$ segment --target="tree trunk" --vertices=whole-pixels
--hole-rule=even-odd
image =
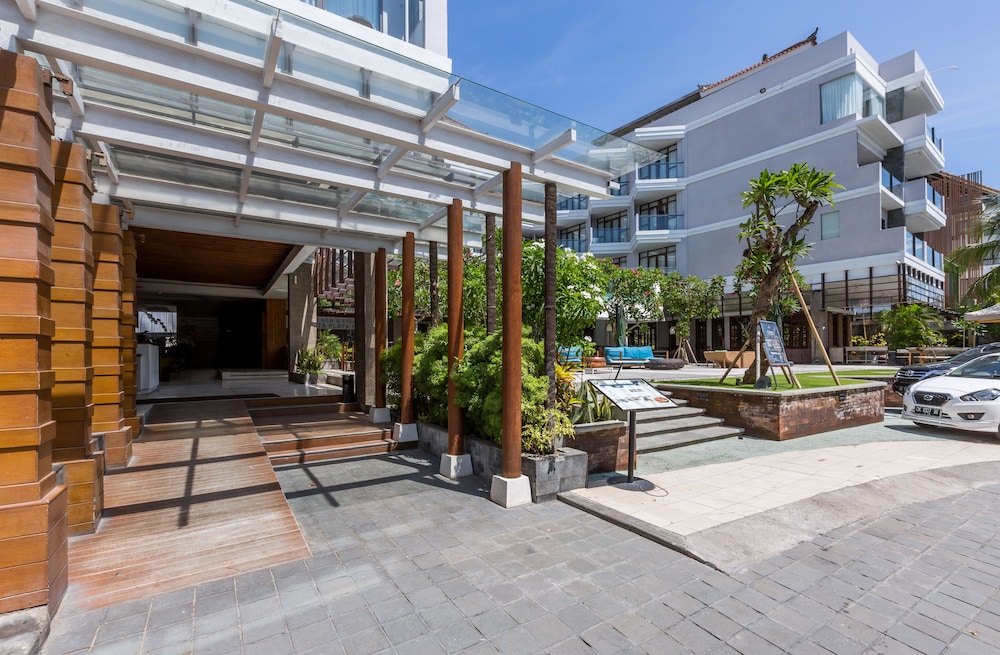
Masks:
[[[486,305],[486,333],[490,335],[497,331],[496,293],[497,284],[496,267],[497,244],[496,239],[496,214],[486,213],[485,218],[485,269]]]
[[[782,269],[778,266],[772,266],[770,270],[761,281],[755,304],[750,317],[749,328],[754,331],[753,341],[756,345],[758,321],[766,319],[772,310],[772,299],[778,298]],[[757,381],[755,366],[747,367],[747,369],[742,380],[742,385],[752,385]],[[755,348],[756,357],[760,355],[759,350]],[[766,369],[762,366],[761,372],[762,376]]]
[[[557,194],[556,183],[546,182],[544,188],[545,250],[544,259],[544,340],[545,368],[549,383],[546,406],[550,411],[555,409],[557,397],[556,378],[556,284],[557,216]],[[554,429],[554,418],[550,413],[549,422],[550,431]]]
[[[431,327],[437,326],[441,321],[439,297],[439,271],[438,244],[434,241],[429,241],[429,283],[430,305],[430,323]],[[452,256],[451,252],[448,257]]]

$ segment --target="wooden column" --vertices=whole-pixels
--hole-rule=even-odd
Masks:
[[[94,369],[94,412],[92,429],[95,435],[103,435],[107,468],[118,468],[126,466],[131,456],[132,433],[124,418],[123,341],[121,336],[123,240],[120,211],[116,206],[94,204],[93,208],[95,273],[94,290],[93,325],[94,336],[92,350]]]
[[[136,330],[137,320],[136,297],[136,271],[137,259],[135,233],[126,229],[123,233],[122,272],[122,306],[120,332],[122,340],[123,378],[123,418],[131,430],[133,437],[138,436],[141,429],[141,419],[137,416],[136,405],[136,396],[138,389],[138,373],[136,353]]]
[[[104,451],[95,447],[92,435],[93,400],[92,321],[94,266],[91,174],[84,145],[54,140],[51,145],[55,176],[52,207],[55,224],[52,252],[55,283],[52,292],[52,316],[56,324],[55,336],[52,343],[52,355],[55,383],[53,390],[53,417],[57,422],[53,459],[65,468],[68,488],[68,528],[71,535],[90,533],[97,528],[103,508]]]
[[[485,251],[486,303],[486,332],[488,336],[496,331],[496,235],[496,215],[488,212],[485,216],[485,242],[484,247]]]
[[[376,408],[384,408],[386,404],[385,386],[382,380],[382,369],[380,359],[387,342],[386,335],[387,313],[387,254],[385,248],[380,248],[375,252],[374,275],[374,325],[375,347],[375,399],[374,404]]]
[[[52,444],[57,432],[52,416],[52,389],[55,381],[51,358],[51,341],[56,329],[51,316],[51,297],[54,278],[51,256],[54,223],[51,213],[51,196],[54,179],[50,145],[53,132],[50,79],[31,57],[0,50],[0,300],[0,465],[0,613],[47,605],[51,614],[55,612],[67,586],[66,489],[61,471],[53,471]]]
[[[507,478],[517,478],[521,476],[521,440],[522,422],[521,418],[522,300],[521,273],[522,253],[522,180],[520,163],[514,162],[509,170],[503,172],[503,203],[502,268],[501,274],[502,288],[502,432],[501,436],[502,462],[502,477]]]
[[[448,455],[458,456],[464,454],[463,419],[462,411],[457,402],[457,388],[451,377],[453,370],[463,357],[464,341],[463,277],[464,272],[463,251],[463,208],[461,199],[454,199],[448,210],[447,233],[448,264],[447,271],[448,288],[447,303],[448,337]]]
[[[402,361],[400,401],[401,424],[406,425],[412,424],[416,421],[413,405],[412,377],[414,361],[415,323],[414,277],[415,271],[415,234],[409,231],[405,236],[403,242],[401,339],[402,343]]]

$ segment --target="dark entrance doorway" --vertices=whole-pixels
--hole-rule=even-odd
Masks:
[[[218,355],[218,368],[223,369],[257,369],[262,367],[261,328],[261,318],[264,312],[264,302],[255,300],[242,300],[221,302],[218,308],[219,332]]]

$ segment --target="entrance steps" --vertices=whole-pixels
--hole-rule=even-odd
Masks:
[[[636,412],[636,450],[638,454],[659,451],[721,439],[737,436],[743,432],[742,428],[723,426],[724,420],[705,416],[705,410],[688,406],[687,401],[675,400],[676,406],[663,409]],[[668,392],[661,392],[668,396]]]
[[[278,466],[339,459],[364,455],[383,454],[416,447],[416,442],[401,443],[393,440],[391,425],[371,423],[366,414],[359,411],[357,403],[304,403],[280,405],[277,401],[294,399],[265,399],[270,402],[254,401],[248,409],[262,443],[272,465]]]
[[[288,372],[284,370],[272,369],[234,369],[232,370],[221,370],[218,372],[220,380],[288,380]]]

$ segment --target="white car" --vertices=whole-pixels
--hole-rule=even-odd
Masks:
[[[903,396],[902,418],[910,420],[916,424],[998,434],[1000,427],[1000,354],[990,354],[978,358],[958,367],[944,375],[925,379],[911,384]]]

